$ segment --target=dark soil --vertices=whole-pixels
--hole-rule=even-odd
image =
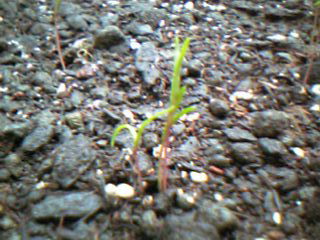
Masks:
[[[45,240],[67,239],[82,240],[140,239],[189,240],[242,240],[320,239],[320,98],[319,63],[316,59],[307,83],[303,82],[310,58],[318,53],[311,45],[313,14],[312,1],[293,0],[287,1],[266,0],[252,1],[134,1],[64,0],[60,9],[59,30],[66,69],[61,66],[56,48],[52,1],[39,0],[33,1],[12,0],[0,3],[0,239]],[[170,156],[168,190],[160,193],[157,187],[158,159],[155,151],[159,146],[165,119],[159,119],[147,127],[138,154],[138,159],[142,174],[144,191],[140,192],[134,165],[130,160],[131,136],[125,130],[119,135],[114,148],[110,147],[110,138],[116,125],[127,123],[137,126],[150,115],[168,107],[175,37],[192,39],[182,71],[182,83],[188,88],[182,107],[194,106],[198,109],[175,124],[170,139]]]

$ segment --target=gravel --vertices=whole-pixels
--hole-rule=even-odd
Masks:
[[[309,66],[311,34],[313,21],[311,1],[253,1],[249,0],[203,1],[82,1],[78,0],[62,1],[58,22],[62,50],[67,70],[62,69],[56,49],[52,4],[45,1],[15,1],[0,1],[0,239],[171,239],[212,239],[216,240],[247,239],[318,239],[319,233],[320,139],[319,60],[315,58],[308,82],[303,82]],[[174,39],[177,35],[181,40],[191,36],[190,48],[183,63],[181,84],[187,88],[181,107],[194,106],[196,111],[179,120],[171,130],[168,157],[168,190],[159,193],[157,185],[159,161],[155,151],[160,147],[165,117],[159,118],[145,128],[137,153],[137,162],[140,168],[142,183],[138,182],[135,161],[131,157],[133,143],[132,136],[126,131],[121,132],[114,147],[110,147],[110,139],[116,126],[127,123],[137,128],[148,116],[167,108],[170,100],[170,82],[175,54]]]

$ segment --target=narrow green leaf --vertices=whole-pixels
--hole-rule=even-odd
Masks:
[[[187,114],[196,110],[196,107],[192,106],[190,107],[188,107],[183,109],[179,112],[174,115],[173,121],[174,123],[178,121],[183,115]]]
[[[183,60],[185,56],[190,43],[190,38],[186,38],[181,48],[179,42],[178,38],[175,38],[175,53],[174,70],[172,79],[171,83],[171,87],[170,104],[173,105],[177,105],[177,102],[180,89],[181,75],[181,71]]]
[[[134,143],[136,140],[137,136],[136,129],[132,126],[128,124],[124,124],[120,125],[115,129],[111,139],[111,146],[113,147],[115,143],[115,140],[116,138],[123,129],[125,129],[129,130],[129,131],[132,136]]]
[[[143,121],[141,125],[138,130],[137,139],[137,140],[136,144],[138,145],[141,138],[144,130],[147,125],[148,125],[158,118],[165,114],[169,113],[169,112],[174,110],[174,106],[172,106],[162,111],[156,113],[147,119]]]
[[[177,96],[177,106],[181,106],[180,105],[183,100],[183,98],[186,92],[186,86],[184,86],[180,88],[179,93]]]
[[[57,16],[60,9],[62,0],[55,0],[54,13],[56,16]]]

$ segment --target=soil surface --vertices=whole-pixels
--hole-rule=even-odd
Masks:
[[[311,0],[262,0],[188,1],[70,0],[62,1],[58,22],[62,48],[67,69],[61,66],[56,48],[52,1],[41,0],[33,1],[13,0],[0,3],[0,239],[17,240],[110,240],[114,239],[213,240],[245,240],[320,239],[320,99],[319,62],[315,61],[307,84],[303,81],[311,56],[318,53],[311,45],[313,9]],[[182,84],[188,88],[181,107],[195,106],[196,111],[187,115],[176,123],[171,131],[170,144],[168,190],[159,192],[157,185],[158,161],[157,153],[165,120],[161,117],[146,128],[138,153],[138,161],[142,176],[144,191],[140,191],[135,168],[130,158],[132,143],[131,135],[125,130],[118,136],[115,147],[110,147],[110,139],[116,126],[126,123],[136,127],[149,116],[166,108],[169,103],[175,36],[182,40],[191,36],[191,42],[182,71]]]

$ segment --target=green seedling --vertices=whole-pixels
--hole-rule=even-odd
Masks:
[[[123,124],[119,126],[115,129],[111,139],[111,146],[114,146],[116,138],[122,130],[127,129],[132,136],[134,142],[133,145],[131,158],[134,163],[136,173],[138,174],[138,179],[141,190],[142,190],[142,179],[140,170],[138,165],[137,154],[138,149],[142,136],[145,127],[163,115],[167,115],[167,119],[163,130],[161,142],[162,141],[160,149],[159,171],[158,174],[158,186],[160,191],[165,191],[167,187],[168,171],[168,151],[170,132],[171,127],[184,115],[195,110],[195,107],[188,107],[181,109],[180,108],[186,90],[185,86],[181,87],[181,69],[184,58],[190,43],[190,39],[188,38],[186,39],[181,48],[177,37],[175,40],[175,57],[172,81],[171,81],[170,104],[168,108],[155,114],[144,121],[142,123],[138,129],[128,124]]]
[[[59,12],[61,5],[62,0],[55,0],[53,18],[54,18],[55,34],[56,45],[58,53],[61,66],[64,71],[66,70],[66,67],[62,52],[61,43],[61,41],[58,28],[58,24]]]
[[[171,82],[170,104],[169,109],[171,109],[168,113],[166,123],[163,131],[162,138],[162,144],[160,150],[160,156],[158,176],[158,186],[160,191],[164,191],[167,189],[168,169],[168,151],[170,132],[171,127],[184,115],[190,112],[195,111],[196,107],[190,107],[184,108],[180,110],[180,106],[183,100],[184,95],[186,91],[186,87],[181,85],[181,72],[182,64],[190,43],[190,38],[187,38],[180,47],[179,39],[175,37],[175,56],[173,76]]]
[[[141,141],[142,135],[145,128],[147,126],[154,121],[163,115],[166,114],[172,110],[172,108],[168,108],[155,114],[143,121],[141,125],[137,128],[134,127],[128,124],[124,124],[120,125],[115,129],[111,139],[111,146],[113,147],[115,144],[116,137],[118,136],[121,131],[127,129],[131,135],[133,139],[133,146],[132,150],[131,159],[134,164],[135,172],[136,172],[138,176],[138,180],[141,192],[143,190],[142,187],[142,178],[137,157],[138,148]]]

